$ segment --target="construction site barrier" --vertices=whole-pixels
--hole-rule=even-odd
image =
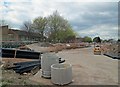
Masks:
[[[10,49],[2,48],[1,51],[2,49],[1,53],[3,58],[5,57],[6,59],[6,57],[11,58],[21,58],[34,59],[39,59],[40,58],[42,53],[38,52],[28,51],[18,50]]]

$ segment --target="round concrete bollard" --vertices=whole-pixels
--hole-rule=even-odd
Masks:
[[[68,84],[72,82],[72,68],[71,64],[55,64],[51,65],[51,79],[52,83],[59,85],[64,85]]]

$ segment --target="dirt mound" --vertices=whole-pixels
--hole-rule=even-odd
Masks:
[[[112,44],[108,43],[110,44],[105,44],[101,47],[102,49],[103,54],[105,54],[112,57],[117,57],[117,59],[120,55],[120,51],[119,46],[118,44]]]

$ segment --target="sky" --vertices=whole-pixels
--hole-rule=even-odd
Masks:
[[[0,0],[0,20],[5,20],[10,26],[11,27],[16,29],[20,29],[24,21],[31,21],[35,18],[39,16],[46,17],[50,15],[55,11],[57,10],[61,16],[62,16],[69,21],[69,22],[72,26],[73,30],[79,34],[79,36],[83,37],[85,36],[89,36],[93,38],[97,36],[98,36],[102,39],[118,39],[118,1],[120,0],[48,0],[50,1],[46,0]]]

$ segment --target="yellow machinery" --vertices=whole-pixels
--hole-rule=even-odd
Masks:
[[[97,46],[94,46],[94,55],[101,55],[101,47],[99,45],[95,45]]]

